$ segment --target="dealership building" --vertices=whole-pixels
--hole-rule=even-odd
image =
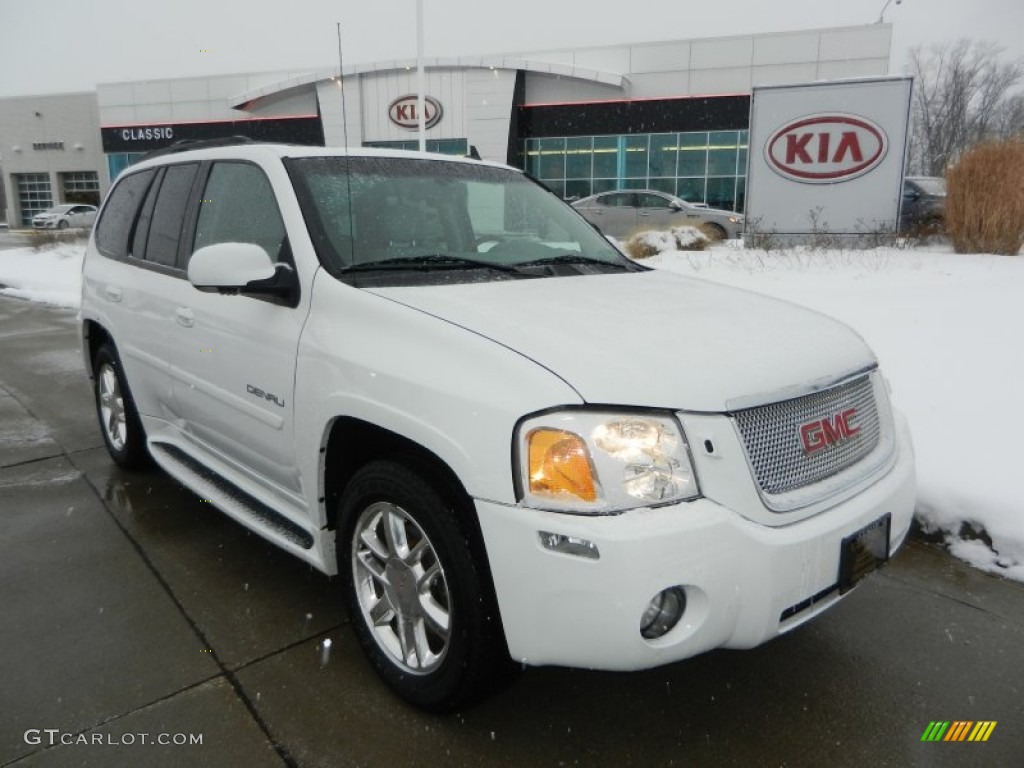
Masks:
[[[658,189],[691,201],[734,210],[744,209],[751,90],[753,86],[887,75],[890,61],[891,25],[873,25],[539,52],[425,60],[427,151],[483,157],[523,168],[565,199],[616,189]],[[0,155],[7,219],[12,227],[27,226],[35,213],[63,202],[98,202],[114,177],[146,153],[181,140],[235,136],[312,145],[417,148],[417,77],[415,61],[391,61],[322,69],[100,84],[94,92],[0,99]]]

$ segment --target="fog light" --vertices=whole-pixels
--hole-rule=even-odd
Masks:
[[[641,617],[641,636],[646,639],[656,639],[665,635],[678,623],[686,608],[686,599],[685,592],[682,587],[675,586],[664,590],[656,595],[651,601]]]
[[[600,558],[599,551],[595,543],[590,540],[542,531],[538,531],[543,548],[559,553],[578,556],[596,560]]]

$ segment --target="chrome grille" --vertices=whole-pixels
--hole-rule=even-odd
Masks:
[[[734,416],[756,478],[763,492],[767,494],[782,494],[829,478],[861,460],[875,449],[880,440],[880,422],[871,379],[867,374],[858,378],[827,390],[802,397],[736,412]],[[852,424],[860,430],[857,434],[810,453],[805,452],[800,432],[801,426],[825,419],[830,419],[851,408],[857,410]]]

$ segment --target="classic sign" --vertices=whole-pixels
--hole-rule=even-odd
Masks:
[[[392,102],[388,110],[389,119],[395,124],[403,128],[414,130],[419,127],[418,102],[418,96],[414,94],[401,97]],[[428,130],[438,123],[442,117],[443,111],[441,103],[432,97],[424,96],[425,126]]]
[[[764,152],[769,167],[783,177],[803,183],[834,183],[846,181],[867,174],[883,160],[888,149],[888,139],[883,129],[871,120],[848,114],[819,114],[800,118],[783,126],[774,132],[765,145]]]

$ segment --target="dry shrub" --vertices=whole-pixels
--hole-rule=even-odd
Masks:
[[[641,259],[650,257],[662,252],[681,250],[691,251],[703,250],[711,240],[700,228],[688,226],[678,226],[667,232],[651,230],[639,232],[628,238],[622,246],[633,259]]]
[[[91,230],[82,228],[80,229],[52,230],[31,230],[29,233],[31,237],[30,245],[35,251],[45,250],[64,243],[79,244],[84,245],[88,239]]]
[[[957,253],[989,253],[1017,255],[1024,244],[1024,140],[1014,139],[982,143],[965,153],[956,165],[947,172],[946,229]]]

